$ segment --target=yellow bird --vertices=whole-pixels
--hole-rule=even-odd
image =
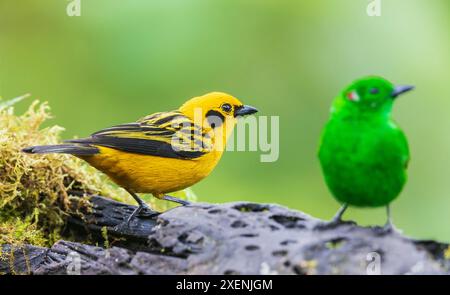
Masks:
[[[228,94],[219,92],[212,92],[189,100],[178,109],[174,111],[155,113],[145,117],[133,123],[119,125],[96,132],[88,138],[69,140],[64,144],[28,147],[22,151],[33,154],[58,153],[71,154],[84,160],[107,175],[116,183],[128,191],[139,204],[138,208],[127,218],[127,223],[144,209],[149,209],[146,203],[138,197],[136,193],[151,193],[154,197],[186,205],[189,203],[166,194],[189,187],[206,177],[214,168],[222,156],[227,140],[235,125],[238,117],[256,113],[256,109],[250,106],[244,105],[236,98]]]

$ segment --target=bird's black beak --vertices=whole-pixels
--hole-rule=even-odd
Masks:
[[[392,93],[392,97],[395,98],[401,94],[402,94],[409,91],[414,89],[414,86],[408,85],[398,85],[400,86],[395,86],[395,87]]]
[[[234,114],[235,117],[242,116],[244,116],[256,113],[259,111],[255,108],[251,106],[245,105],[237,107],[236,108]]]

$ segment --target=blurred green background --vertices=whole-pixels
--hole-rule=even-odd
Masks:
[[[81,17],[66,16],[67,0],[0,0],[0,96],[10,98],[30,92],[34,98],[49,101],[55,118],[50,123],[67,127],[63,137],[85,136],[98,129],[135,120],[149,113],[176,108],[188,98],[214,90],[229,92],[247,103],[258,107],[261,115],[280,116],[280,158],[275,163],[259,163],[259,152],[227,152],[211,176],[193,187],[201,201],[220,202],[243,200],[277,203],[301,210],[321,218],[331,218],[339,206],[328,191],[322,178],[316,153],[320,132],[328,117],[329,106],[334,96],[353,79],[369,74],[379,74],[397,83],[416,84],[416,91],[403,97],[396,103],[394,117],[408,135],[412,156],[407,187],[393,205],[394,222],[410,236],[450,241],[450,2],[446,0],[423,1],[417,0],[382,1],[382,16],[368,17],[365,11],[369,1],[361,0],[332,1],[230,0],[126,0],[81,0]],[[353,209],[344,216],[365,224],[382,224],[385,220],[384,209]],[[20,112],[26,109],[27,103],[22,102],[16,109]]]

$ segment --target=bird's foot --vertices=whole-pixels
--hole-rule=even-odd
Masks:
[[[138,210],[141,210],[137,212],[139,213],[135,213],[137,214],[150,212],[154,212],[153,210],[147,203],[143,202],[140,204],[139,204],[138,208],[136,210],[140,209]]]
[[[113,232],[117,232],[124,233],[129,232],[131,229],[128,223],[126,222],[121,222],[113,227],[112,230]]]
[[[387,222],[383,227],[379,228],[380,230],[379,229],[380,234],[386,235],[389,234],[395,234],[399,235],[403,233],[402,230],[399,229],[394,226],[392,222]]]
[[[334,216],[330,221],[326,222],[331,225],[339,225],[345,223],[345,222],[346,221],[342,220],[341,215],[336,215],[338,216]]]
[[[395,234],[399,235],[402,234],[402,231],[394,226],[392,221],[391,214],[390,206],[388,204],[386,207],[387,219],[387,221],[385,225],[382,228],[378,227],[380,234],[384,235],[389,234]]]
[[[316,228],[327,229],[334,228],[340,225],[345,224],[353,223],[354,225],[354,222],[344,221],[343,222],[342,217],[344,213],[348,207],[348,204],[343,204],[341,208],[340,208],[332,219],[331,221],[322,223],[317,226],[316,227]]]
[[[355,225],[356,223],[352,221],[346,221],[339,218],[333,218],[332,220],[328,221],[321,222],[318,224],[317,224],[315,228],[320,229],[333,229],[339,226],[344,225]]]
[[[130,215],[125,221],[115,226],[114,229],[117,230],[123,231],[124,230],[131,229],[131,222],[135,217],[144,215],[146,217],[150,218],[155,216],[159,214],[160,213],[156,212],[149,207],[146,203],[142,202]]]

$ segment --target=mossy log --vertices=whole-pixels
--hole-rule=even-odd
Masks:
[[[349,222],[332,227],[326,226],[325,222],[296,211],[272,204],[230,203],[220,205],[200,203],[173,209],[163,213],[147,212],[132,221],[129,228],[120,225],[135,207],[100,197],[91,197],[93,208],[81,219],[75,215],[68,218],[66,234],[85,243],[59,241],[49,249],[26,245],[21,247],[3,246],[3,253],[10,253],[9,258],[0,262],[0,273],[65,274],[73,272],[78,262],[80,274],[366,274],[370,273],[393,274],[450,274],[449,245],[433,241],[417,241],[393,232],[388,234],[378,227],[361,227]]]

